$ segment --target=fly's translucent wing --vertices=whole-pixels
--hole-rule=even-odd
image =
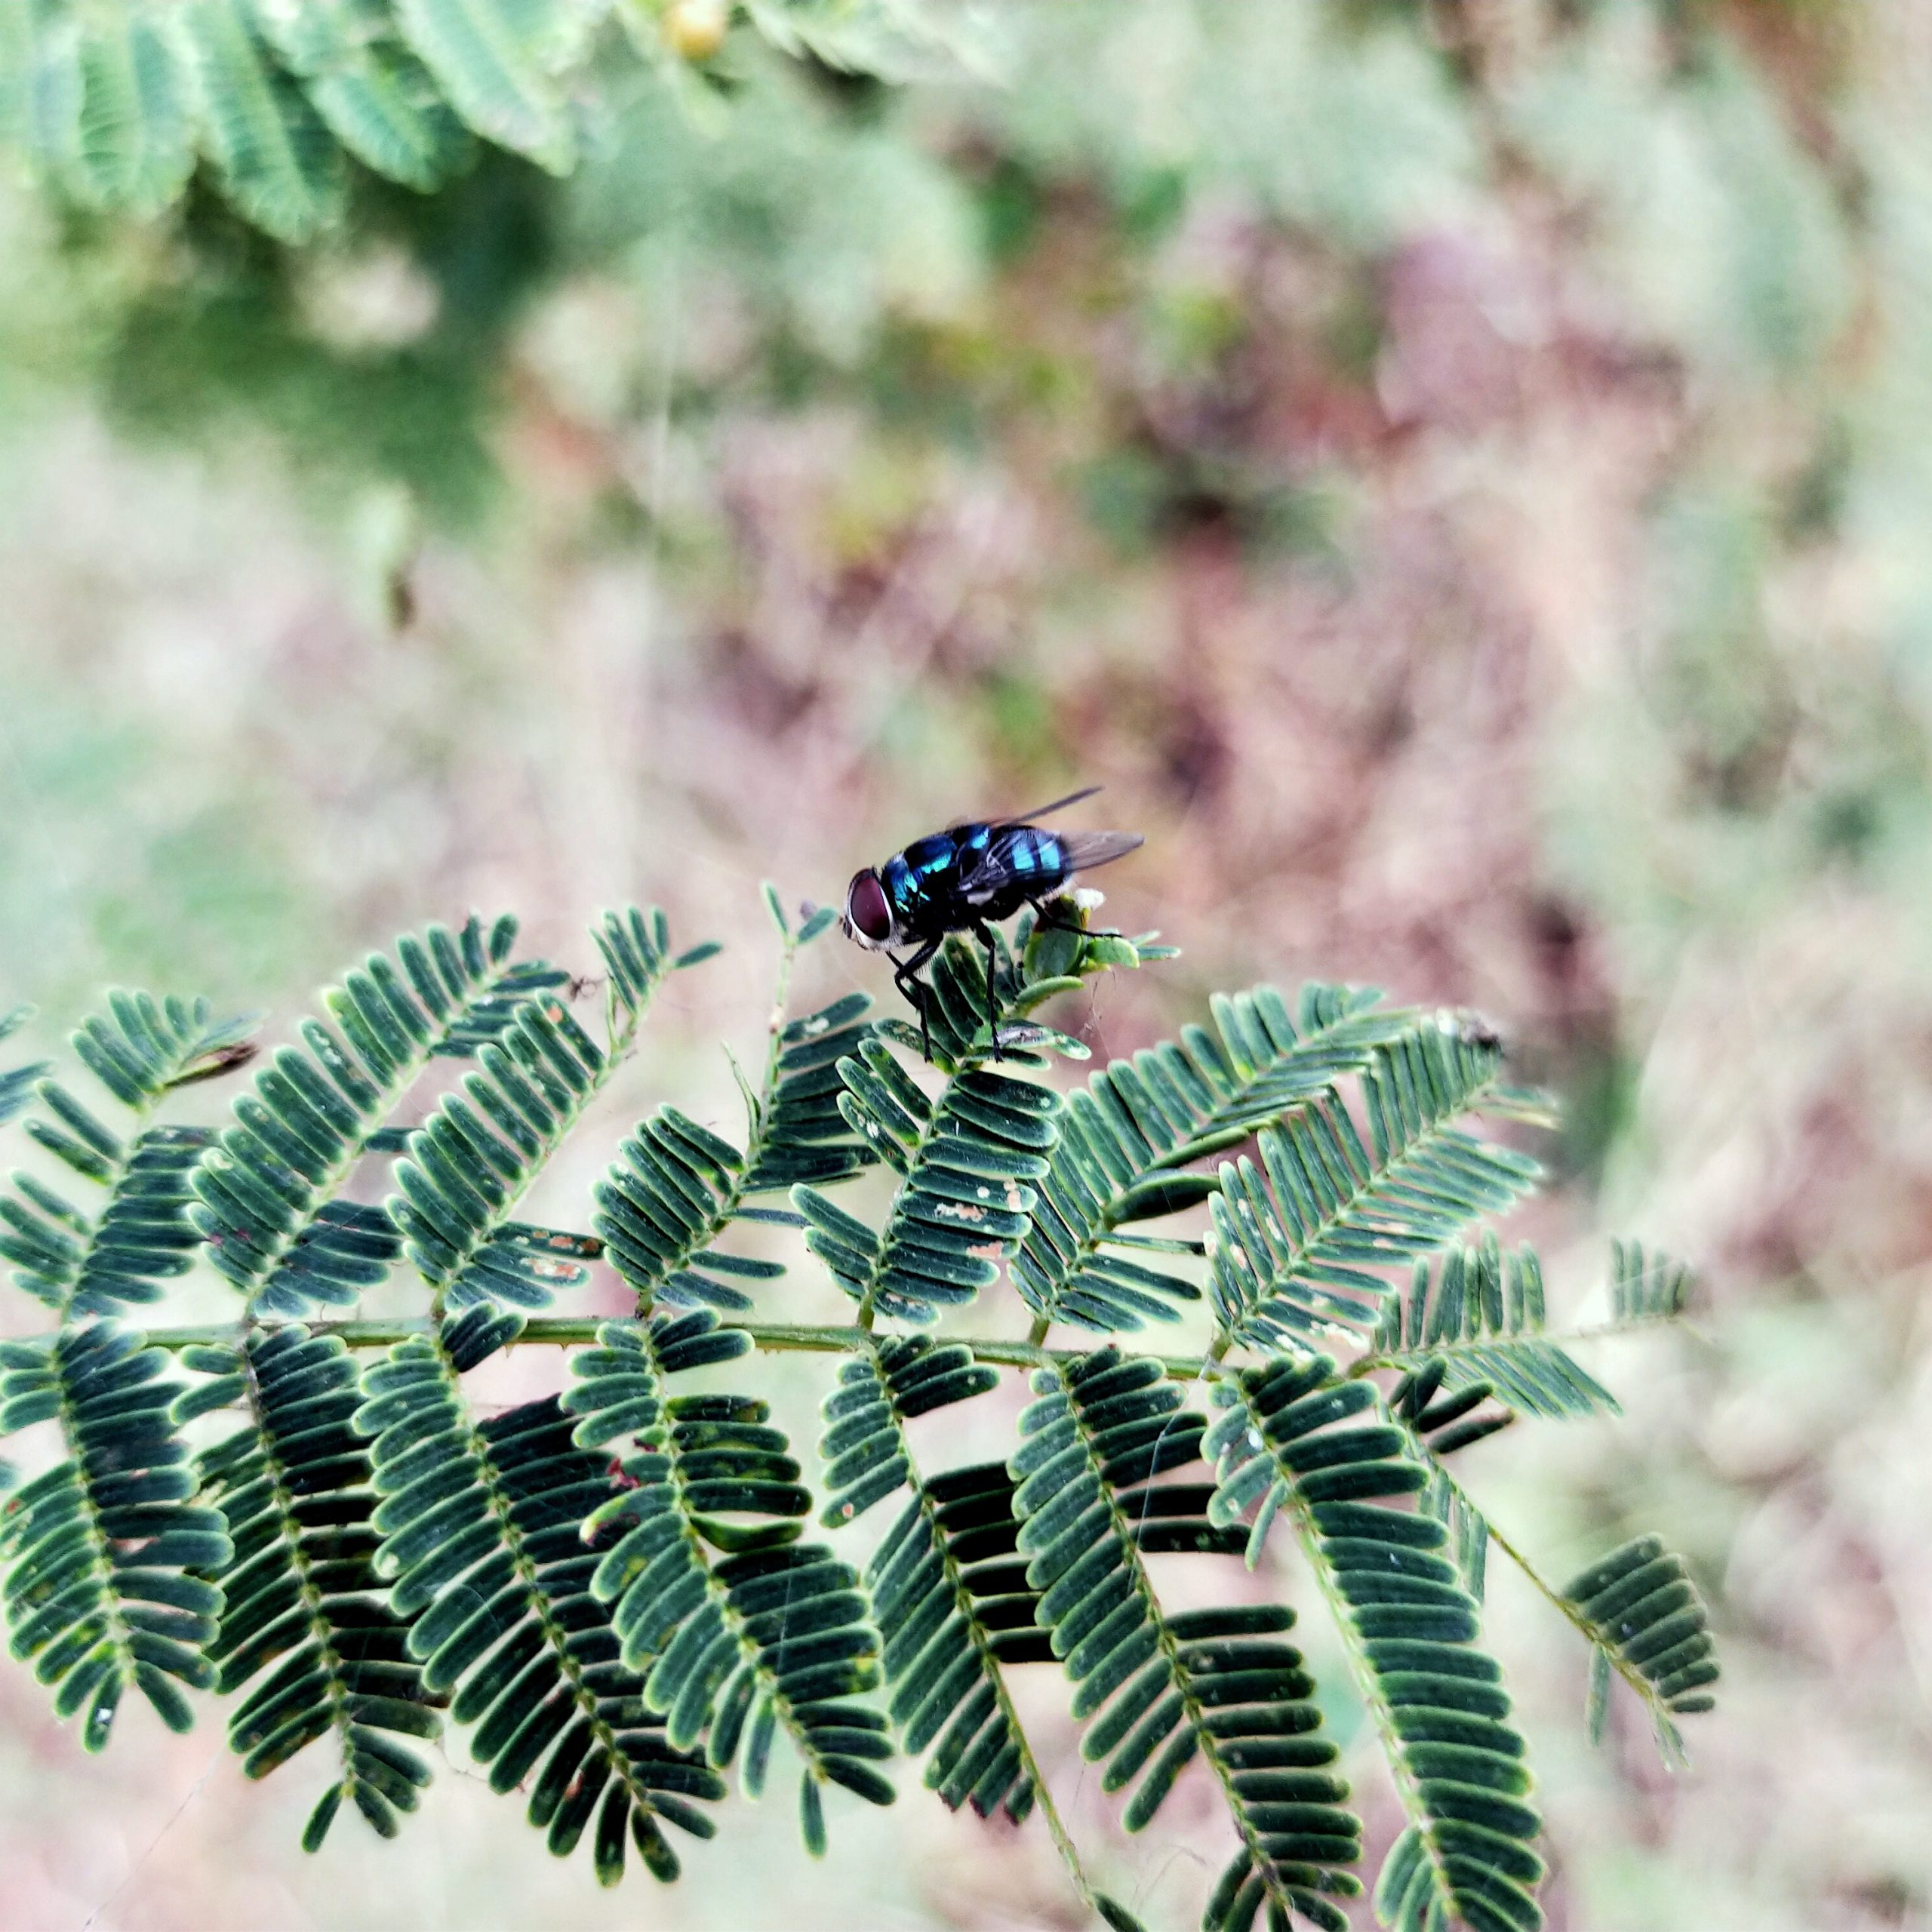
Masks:
[[[1055,834],[1066,859],[1069,874],[1083,872],[1124,857],[1146,843],[1143,835],[1113,830]]]
[[[1065,834],[1028,826],[1006,826],[995,834],[986,852],[961,876],[956,889],[968,904],[980,906],[995,899],[1010,886],[1020,886],[1029,897],[1058,892],[1075,874],[1122,857],[1145,842],[1141,835],[1111,831]]]

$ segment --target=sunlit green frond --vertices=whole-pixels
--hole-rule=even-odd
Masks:
[[[438,186],[475,155],[475,144],[443,98],[432,76],[400,40],[386,0],[254,0],[254,17],[288,70],[299,77],[317,112],[346,149],[379,174],[426,192]]]
[[[968,1803],[983,1817],[1002,1805],[1015,1823],[1044,1798],[1051,1831],[1084,1893],[1086,1882],[1051,1802],[1003,1678],[1002,1665],[1050,1657],[1047,1634],[1034,1623],[1033,1601],[1014,1556],[1017,1528],[1009,1507],[1013,1481],[997,1463],[928,1477],[915,1468],[906,1422],[989,1391],[998,1377],[964,1348],[917,1337],[870,1340],[863,1356],[846,1364],[823,1409],[827,1426],[820,1447],[828,1496],[820,1520],[834,1526],[849,1522],[909,1482],[913,1496],[873,1558],[866,1577],[881,1635],[892,1715],[909,1755],[919,1755],[937,1741],[924,1780],[951,1809]]]
[[[878,1645],[854,1571],[821,1546],[795,1541],[812,1500],[764,1403],[724,1395],[669,1396],[666,1380],[679,1371],[744,1352],[749,1340],[703,1309],[687,1315],[603,1325],[598,1348],[577,1354],[565,1407],[583,1416],[576,1439],[592,1448],[629,1435],[637,1447],[620,1460],[617,1490],[587,1521],[586,1530],[615,1534],[590,1583],[599,1601],[609,1603],[626,1665],[647,1674],[645,1694],[681,1748],[705,1740],[710,1763],[727,1767],[743,1752],[741,1781],[752,1795],[762,1790],[774,1737],[782,1728],[803,1761],[800,1801],[802,1834],[814,1854],[824,1847],[823,1786],[837,1783],[874,1804],[891,1803],[894,1789],[874,1766],[892,1754],[882,1716],[854,1699],[878,1683]]]
[[[39,11],[33,91],[41,143],[64,189],[85,205],[146,215],[164,207],[181,192],[193,164],[191,85],[179,48],[169,32],[165,9],[136,0],[112,6]]]
[[[1640,1243],[1613,1240],[1611,1272],[1611,1316],[1614,1325],[1623,1326],[1678,1318],[1687,1311],[1695,1282],[1691,1269],[1659,1251],[1647,1251]]]
[[[1623,1545],[1575,1578],[1563,1592],[1595,1644],[1587,1717],[1592,1742],[1603,1735],[1612,1670],[1632,1684],[1650,1708],[1666,1758],[1681,1762],[1683,1746],[1672,1717],[1709,1711],[1716,1701],[1709,1688],[1720,1677],[1706,1611],[1681,1561],[1654,1536],[1643,1536]]]
[[[451,1694],[454,1717],[474,1726],[471,1752],[500,1793],[528,1784],[528,1816],[557,1856],[568,1855],[591,1828],[597,1875],[607,1884],[622,1876],[627,1836],[654,1876],[675,1878],[679,1866],[663,1824],[707,1838],[715,1828],[698,1804],[723,1795],[723,1781],[697,1758],[666,1743],[663,1725],[645,1706],[638,1678],[620,1661],[617,1637],[588,1585],[601,1558],[580,1526],[610,1490],[606,1465],[572,1443],[571,1419],[550,1396],[478,1422],[464,1404],[459,1374],[515,1329],[518,1318],[479,1305],[432,1337],[411,1338],[366,1371],[356,1426],[374,1439],[378,1573],[393,1579],[391,1607],[410,1624],[407,1645],[430,1693]]]
[[[10,1193],[0,1199],[0,1256],[15,1263],[17,1284],[63,1317],[108,1313],[158,1300],[164,1281],[187,1272],[198,1238],[187,1218],[191,1174],[214,1135],[204,1128],[141,1125],[159,1102],[177,1088],[223,1073],[248,1058],[249,1021],[214,1019],[206,1001],[158,1000],[145,993],[114,992],[106,1012],[86,1020],[70,1041],[77,1057],[134,1115],[133,1131],[115,1131],[57,1079],[41,1079],[33,1091],[46,1112],[29,1119],[26,1132],[93,1191],[106,1190],[101,1205],[81,1207],[28,1174],[16,1173]]]
[[[1215,1176],[1189,1171],[1189,1163],[1244,1140],[1260,1128],[1324,1095],[1414,1023],[1411,1014],[1383,1007],[1375,991],[1312,984],[1303,988],[1294,1013],[1269,987],[1214,1001],[1214,1030],[1190,1026],[1179,1038],[1110,1063],[1066,1103],[1061,1137],[1038,1188],[1041,1201],[1012,1269],[1016,1284],[1038,1318],[1107,1332],[1138,1330],[1149,1320],[1174,1320],[1177,1303],[1199,1299],[1194,1283],[1149,1262],[1164,1244],[1143,1247],[1119,1228],[1198,1202],[1218,1185]]]
[[[1027,1585],[1039,1595],[1035,1611],[1076,1690],[1075,1715],[1095,1718],[1082,1742],[1083,1755],[1106,1764],[1102,1783],[1110,1792],[1136,1784],[1124,1820],[1134,1831],[1152,1820],[1185,1767],[1198,1756],[1209,1765],[1240,1838],[1240,1849],[1214,1895],[1206,1923],[1241,1932],[1266,1908],[1273,1918],[1296,1912],[1327,1932],[1347,1932],[1348,1918],[1332,1900],[1360,1889],[1346,1867],[1359,1858],[1359,1823],[1344,1807],[1347,1787],[1328,1770],[1334,1747],[1315,1735],[1321,1721],[1300,1652],[1278,1640],[1293,1614],[1265,1604],[1172,1614],[1164,1611],[1144,1567],[1143,1552],[1164,1549],[1239,1549],[1245,1538],[1202,1519],[1211,1494],[1206,1485],[1150,1486],[1158,1475],[1198,1460],[1204,1424],[1152,1362],[1125,1358],[1110,1346],[1069,1367],[1041,1367],[1032,1377],[1036,1400],[1020,1419],[1021,1444],[1009,1461]]]
[[[1375,1321],[1392,1286],[1381,1271],[1446,1247],[1481,1215],[1506,1212],[1533,1184],[1540,1170],[1530,1157],[1472,1134],[1460,1122],[1494,1097],[1513,1103],[1520,1097],[1503,1084],[1501,1053],[1429,1024],[1376,1050],[1359,1082],[1370,1133],[1367,1146],[1339,1094],[1318,1097],[1260,1134],[1260,1163],[1244,1157],[1221,1168],[1221,1189],[1211,1204],[1214,1232],[1211,1298],[1222,1329],[1235,1343],[1261,1348],[1304,1346],[1309,1335]]]
[[[1445,1455],[1501,1426],[1500,1419],[1473,1414],[1491,1395],[1509,1408],[1530,1415],[1561,1419],[1618,1411],[1617,1399],[1561,1346],[1544,1334],[1546,1312],[1540,1264],[1527,1246],[1505,1254],[1493,1233],[1486,1233],[1477,1247],[1450,1249],[1432,1274],[1426,1262],[1416,1263],[1408,1294],[1388,1300],[1361,1367],[1393,1367],[1404,1374],[1392,1399],[1404,1418],[1414,1423],[1436,1453]]]
[[[31,1103],[36,1082],[49,1070],[50,1063],[35,1062],[0,1071],[0,1126],[3,1126],[19,1115]],[[23,1003],[0,1015],[0,1040],[4,1040],[21,1029],[33,1017],[34,1008]]]
[[[553,76],[581,8],[571,0],[395,0],[395,18],[409,46],[437,81],[465,122],[489,140],[525,155],[555,174],[567,171],[575,158],[576,137],[564,93]]]
[[[220,1569],[232,1552],[221,1513],[192,1502],[196,1487],[187,1449],[171,1420],[170,1404],[178,1391],[165,1353],[146,1346],[139,1331],[100,1321],[36,1343],[0,1343],[0,1434],[52,1419],[60,1425],[69,1457],[12,1494],[0,1522],[0,1559],[7,1564],[4,1593],[13,1657],[34,1660],[38,1679],[54,1688],[54,1710],[63,1718],[85,1709],[81,1741],[90,1752],[105,1745],[124,1694],[138,1687],[171,1729],[189,1729],[193,1712],[180,1687],[211,1688],[215,1673],[203,1654],[222,1604],[220,1589],[192,1572]]]
[[[249,1778],[263,1778],[311,1745],[331,1736],[342,1768],[312,1811],[303,1845],[316,1850],[346,1799],[385,1838],[394,1835],[431,1775],[428,1763],[399,1738],[438,1739],[441,1728],[434,1707],[448,1700],[429,1690],[406,1644],[408,1623],[391,1612],[373,1562],[378,1544],[368,1446],[352,1425],[361,1397],[355,1362],[339,1340],[293,1324],[250,1335],[241,1351],[198,1349],[187,1362],[211,1377],[176,1404],[177,1416],[234,1401],[245,1407],[249,1423],[201,1457],[200,1493],[221,1507],[233,1549],[229,1561],[210,1576],[224,1597],[217,1632],[208,1648],[220,1693],[245,1692],[229,1718],[229,1739]]]
[[[345,201],[346,180],[340,148],[298,82],[284,69],[260,29],[248,0],[181,0],[169,16],[192,74],[202,146],[219,174],[226,191],[248,219],[278,239],[291,243],[306,242],[340,218]]]
[[[205,1238],[209,1259],[261,1314],[300,1317],[325,1307],[352,1306],[363,1289],[381,1280],[398,1250],[396,1229],[381,1208],[333,1198],[397,1103],[434,1057],[469,1056],[506,1031],[523,1008],[568,977],[541,962],[511,961],[516,923],[505,917],[488,928],[473,916],[457,934],[439,925],[397,942],[395,959],[376,953],[325,997],[340,1034],[312,1019],[303,1024],[303,1047],[285,1046],[275,1053],[195,1175],[192,1222]]]
[[[891,1715],[909,1756],[930,1752],[924,1780],[951,1809],[968,1804],[983,1817],[1001,1807],[1018,1823],[1041,1798],[1051,1801],[1004,1678],[1007,1666],[1051,1660],[1049,1633],[1037,1623],[1038,1593],[1026,1584],[1011,1503],[1014,1484],[1002,1465],[986,1463],[925,1478],[869,1564],[866,1578],[881,1635]]]
[[[1035,1200],[1030,1183],[1043,1174],[1057,1134],[1061,1104],[1052,1089],[986,1066],[989,1035],[983,1011],[975,1041],[953,1004],[985,999],[986,977],[969,948],[945,950],[935,967],[932,1014],[937,1055],[940,1038],[966,1041],[937,1101],[918,1084],[880,1036],[867,1038],[836,1063],[845,1091],[838,1105],[863,1143],[901,1177],[885,1226],[877,1232],[808,1184],[793,1188],[792,1202],[807,1220],[807,1242],[869,1321],[873,1313],[925,1322],[945,1308],[966,1304],[998,1279],[1001,1263],[1014,1252]],[[1029,1026],[1026,1035],[1038,1044],[1059,1038]],[[1036,1056],[1016,1048],[1013,1057],[1029,1060]]]
[[[1544,1866],[1531,1847],[1541,1823],[1527,1801],[1531,1783],[1498,1666],[1478,1645],[1479,1611],[1443,1552],[1446,1533],[1435,1515],[1389,1507],[1384,1499],[1423,1492],[1429,1474],[1407,1452],[1403,1431],[1381,1419],[1344,1426],[1382,1411],[1376,1389],[1364,1380],[1336,1383],[1334,1361],[1318,1357],[1275,1362],[1217,1384],[1214,1398],[1223,1411],[1207,1441],[1219,1468],[1214,1520],[1232,1525],[1254,1509],[1250,1549],[1255,1553],[1275,1518],[1286,1518],[1329,1601],[1358,1687],[1367,1703],[1411,1823],[1385,1862],[1375,1894],[1377,1912],[1391,1932],[1435,1932],[1460,1921],[1477,1932],[1534,1932],[1543,1921],[1534,1894]]]
[[[742,1148],[667,1104],[639,1126],[595,1191],[592,1227],[642,1313],[657,1304],[740,1310],[751,1306],[749,1295],[719,1275],[759,1281],[783,1274],[780,1265],[736,1255],[713,1246],[753,1198],[805,1182],[832,1183],[860,1170],[872,1157],[838,1111],[838,1063],[862,1041],[869,998],[854,993],[798,1020],[774,1020],[761,1088],[745,1092],[749,1130]],[[797,940],[787,930],[776,1011],[780,1017]]]
[[[827,1498],[820,1519],[829,1527],[848,1524],[912,1478],[912,1454],[903,1431],[906,1421],[988,1392],[998,1383],[997,1371],[974,1360],[970,1350],[957,1344],[937,1344],[927,1337],[867,1337],[861,1355],[845,1364],[823,1409],[826,1426],[820,1444]]]
[[[477,1053],[480,1064],[411,1136],[394,1172],[399,1191],[388,1205],[409,1259],[433,1289],[432,1312],[455,1312],[481,1303],[531,1310],[546,1306],[555,1289],[581,1285],[600,1244],[584,1238],[510,1220],[510,1211],[621,1063],[665,974],[679,964],[669,957],[669,928],[661,911],[633,909],[608,915],[594,934],[608,968],[608,1044],[599,1048],[558,998],[526,1001]]]

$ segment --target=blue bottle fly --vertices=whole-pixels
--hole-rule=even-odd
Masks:
[[[894,964],[895,984],[920,1016],[923,1048],[931,1058],[926,987],[916,977],[950,932],[971,933],[986,949],[989,1035],[998,1057],[997,1000],[994,989],[995,949],[990,926],[1030,904],[1045,918],[1046,903],[1066,890],[1076,874],[1121,857],[1145,842],[1141,835],[1118,832],[1062,832],[1032,822],[1094,795],[1093,786],[1012,818],[964,823],[915,841],[878,867],[861,870],[850,881],[841,926],[848,936],[866,948],[884,951]],[[916,949],[903,958],[895,948]]]

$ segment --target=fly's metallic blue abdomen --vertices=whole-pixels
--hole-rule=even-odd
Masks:
[[[1017,884],[1023,883],[1031,892],[1048,890],[1063,881],[1071,870],[1064,844],[1057,833],[1026,825],[1001,829],[992,846],[992,856]]]

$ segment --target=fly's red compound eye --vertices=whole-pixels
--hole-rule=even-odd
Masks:
[[[849,884],[845,907],[845,924],[854,936],[875,946],[883,946],[890,940],[893,929],[892,915],[881,884],[875,871],[867,869],[856,874]]]

